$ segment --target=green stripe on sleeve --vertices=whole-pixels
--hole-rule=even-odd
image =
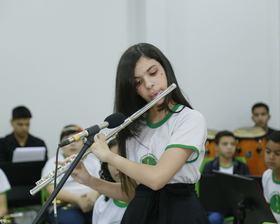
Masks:
[[[200,154],[198,149],[196,147],[192,146],[183,145],[179,144],[171,144],[173,145],[168,145],[165,150],[169,148],[183,148],[190,149],[194,150],[197,154],[197,157],[194,159],[190,161],[186,161],[186,163],[190,163],[195,162],[198,158]]]
[[[117,201],[119,200],[113,199],[114,204],[119,207],[124,208],[128,206],[128,203]]]

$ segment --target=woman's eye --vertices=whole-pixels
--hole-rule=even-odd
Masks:
[[[137,85],[141,84],[141,81],[137,81],[136,80],[135,85]]]
[[[159,71],[158,70],[154,72],[149,75],[152,76],[157,75],[155,74]]]

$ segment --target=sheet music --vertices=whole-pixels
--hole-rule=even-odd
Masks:
[[[19,147],[14,150],[12,162],[14,163],[19,162],[26,162],[39,161],[43,161],[45,158],[46,147]]]

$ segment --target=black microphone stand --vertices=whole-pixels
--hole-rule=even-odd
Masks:
[[[72,172],[75,168],[78,163],[82,158],[87,149],[91,147],[91,146],[94,142],[94,135],[92,135],[88,137],[86,142],[85,142],[83,147],[74,160],[70,165],[69,169],[66,172],[61,180],[48,199],[45,203],[43,207],[41,208],[32,224],[38,224],[42,217],[45,213],[48,208],[65,183]],[[99,132],[98,130],[97,134]]]

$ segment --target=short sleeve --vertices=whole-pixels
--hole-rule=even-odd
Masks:
[[[168,148],[176,147],[187,148],[194,150],[194,152],[189,159],[190,162],[196,159],[203,150],[203,154],[204,152],[204,144],[206,139],[207,133],[207,127],[206,122],[202,114],[197,111],[193,110],[188,110],[188,113],[178,114],[179,117],[180,115],[180,119],[176,119],[171,137],[169,143],[167,147]]]

